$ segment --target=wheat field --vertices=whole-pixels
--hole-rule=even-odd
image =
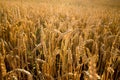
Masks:
[[[116,3],[115,5],[111,4],[103,4],[95,0],[92,0],[95,2],[91,2],[91,0],[50,0],[10,0],[12,1],[6,0],[1,0],[0,3],[0,80],[120,80],[120,6]]]

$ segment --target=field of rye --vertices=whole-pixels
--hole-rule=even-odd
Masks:
[[[92,5],[88,5],[82,4],[75,6],[76,3],[73,4],[69,3],[63,3],[65,4],[57,3],[41,2],[37,3],[33,2],[7,1],[1,0],[0,3],[0,80],[120,80],[120,10],[115,8],[102,7],[95,7]]]

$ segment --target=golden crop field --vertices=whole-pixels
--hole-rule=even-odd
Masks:
[[[0,0],[0,80],[120,80],[120,7],[119,0],[79,0]]]

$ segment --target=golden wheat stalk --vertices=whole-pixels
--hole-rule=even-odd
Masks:
[[[33,80],[32,74],[29,72],[23,69],[15,69],[9,72],[7,72],[7,74],[3,76],[4,78],[8,76],[13,73],[20,72],[25,74],[29,77],[26,79],[30,80]]]

